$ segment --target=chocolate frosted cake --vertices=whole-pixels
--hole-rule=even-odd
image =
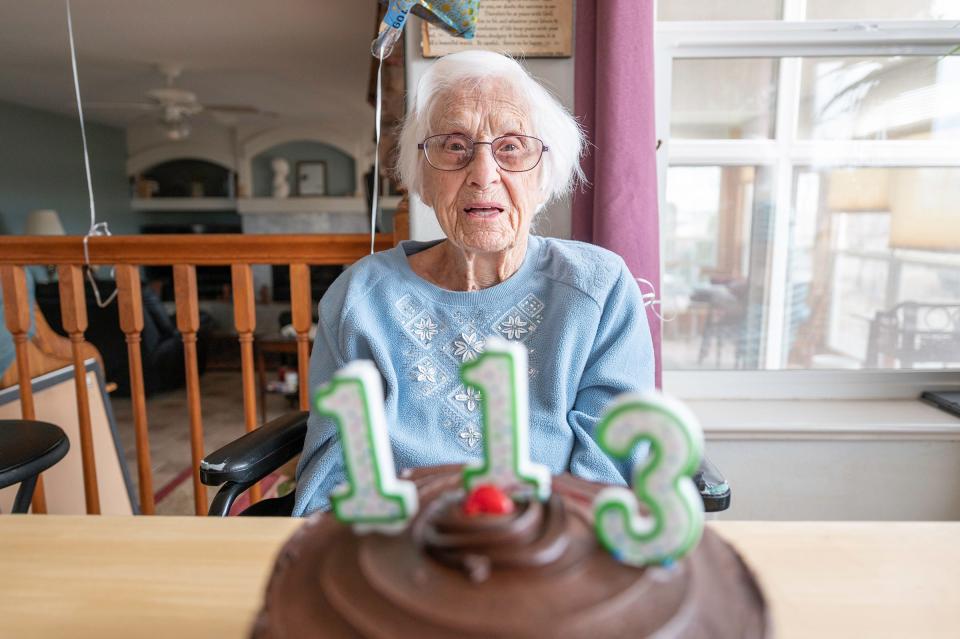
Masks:
[[[651,637],[744,638],[769,637],[769,619],[763,596],[748,568],[730,545],[706,528],[697,548],[671,566],[638,568],[619,563],[595,540],[591,502],[604,486],[567,475],[554,477],[549,501],[517,501],[512,513],[471,515],[464,513],[460,466],[422,468],[405,477],[416,482],[421,510],[401,535],[359,534],[329,515],[314,515],[281,550],[253,631],[254,639],[416,637],[601,639]]]

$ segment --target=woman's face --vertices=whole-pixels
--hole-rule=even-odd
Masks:
[[[435,212],[440,225],[452,243],[465,251],[481,253],[504,252],[516,246],[524,246],[532,218],[543,199],[539,186],[540,166],[525,172],[504,171],[495,162],[489,145],[476,145],[473,160],[463,169],[452,171],[435,170],[421,155],[421,169],[423,173],[421,197]],[[479,142],[488,142],[497,137],[509,134],[532,135],[526,104],[505,81],[489,80],[467,88],[453,88],[440,95],[430,116],[430,135],[459,133]]]

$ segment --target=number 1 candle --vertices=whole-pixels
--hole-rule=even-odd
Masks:
[[[631,565],[662,563],[679,558],[696,545],[703,530],[703,502],[691,477],[698,467],[702,455],[703,435],[696,417],[682,404],[659,393],[624,394],[616,399],[597,427],[597,441],[607,454],[615,458],[626,458],[638,443],[650,442],[650,456],[633,470],[632,491],[618,487],[603,489],[594,500],[595,525],[599,540],[618,560]],[[651,511],[648,517],[640,514],[637,502],[641,502]]]
[[[331,497],[335,515],[339,521],[353,524],[358,533],[374,530],[393,534],[402,531],[415,514],[418,506],[417,492],[414,482],[397,479],[388,435],[384,407],[384,396],[380,374],[373,362],[358,359],[336,372],[330,383],[317,392],[315,402],[318,411],[336,421],[342,445],[347,482],[333,490]]]
[[[492,337],[487,340],[484,354],[461,367],[460,375],[464,384],[480,391],[481,397],[483,428],[484,462],[478,467],[468,467],[464,472],[464,481],[467,491],[480,484],[493,484],[515,495],[534,495],[541,500],[549,498],[551,476],[548,468],[529,460],[527,351],[522,344]]]

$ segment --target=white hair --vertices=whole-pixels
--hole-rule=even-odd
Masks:
[[[448,90],[493,79],[506,81],[525,101],[529,110],[526,115],[532,128],[530,134],[540,138],[549,149],[541,161],[540,187],[544,194],[544,204],[562,197],[585,179],[579,161],[585,145],[585,136],[578,123],[562,104],[515,60],[507,56],[488,51],[477,50],[460,52],[444,56],[432,64],[420,79],[412,102],[412,106],[403,123],[399,139],[398,176],[410,193],[420,196],[422,183],[422,153],[417,146],[429,135],[443,132],[430,131],[430,118],[437,99]]]

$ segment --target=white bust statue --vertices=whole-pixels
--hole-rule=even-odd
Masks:
[[[273,197],[278,198],[287,198],[290,193],[290,188],[288,178],[290,171],[290,167],[288,161],[283,158],[273,158],[271,164],[273,171]]]

